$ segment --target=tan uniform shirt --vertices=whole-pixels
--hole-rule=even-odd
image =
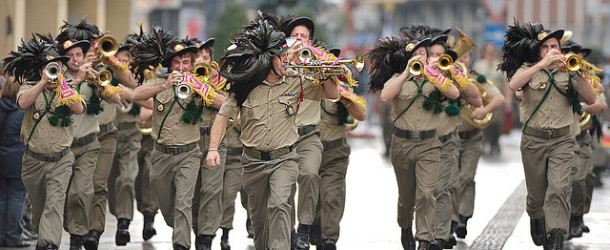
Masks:
[[[202,125],[209,125],[213,124],[215,118],[219,111],[212,107],[204,107],[203,114],[202,113],[203,120],[201,124]]]
[[[321,114],[321,120],[318,126],[321,132],[320,139],[321,141],[326,142],[336,140],[347,136],[347,131],[345,125],[339,125],[337,116],[331,114],[337,114],[338,104],[333,102],[329,100],[324,99],[320,101],[322,106],[320,109],[322,109]],[[357,105],[356,103],[351,105]]]
[[[241,108],[237,108],[237,103],[232,94],[228,96],[218,113],[235,119],[239,116],[242,132],[240,136],[240,140],[245,146],[264,151],[269,151],[292,145],[297,141],[299,137],[294,115],[290,116],[287,109],[293,109],[295,112],[300,96],[300,82],[298,78],[293,77],[280,80],[275,83],[269,83],[265,81],[253,90],[243,104]]]
[[[31,131],[36,123],[34,116],[36,113],[40,116],[45,111],[46,105],[44,94],[47,97],[51,107],[49,111],[55,111],[58,96],[55,96],[51,101],[51,98],[55,92],[55,89],[45,89],[36,99],[32,105],[24,110],[24,117],[21,128],[20,136],[22,141],[27,144],[30,133],[31,133],[31,138],[28,147],[33,152],[46,154],[57,153],[71,146],[73,138],[73,129],[72,125],[65,127],[59,125],[53,126],[49,123],[48,118],[53,115],[49,112],[48,112],[41,118],[33,132]],[[21,95],[34,86],[32,85],[25,84],[21,86],[17,95],[17,101]]]
[[[439,122],[440,123],[438,128],[437,129],[437,135],[440,136],[444,136],[455,131],[457,128],[462,122],[462,120],[459,114],[455,116],[450,116],[445,112],[444,111],[439,114],[440,115]]]
[[[112,105],[117,108],[113,108],[116,115],[116,119],[115,120],[117,124],[122,123],[131,123],[138,122],[140,119],[139,115],[135,115],[129,114],[129,111],[125,112],[122,112],[119,106],[120,105]]]
[[[92,133],[96,134],[100,132],[98,121],[98,114],[87,114],[87,110],[81,114],[74,115],[73,122],[73,135],[75,138],[79,138],[83,137]],[[79,84],[76,88],[80,94],[84,96],[84,101],[88,103],[94,91],[98,97],[102,97],[101,96],[102,91],[98,88],[90,86],[87,79]],[[67,82],[69,83],[74,79],[70,74],[66,72],[65,77]],[[101,103],[102,107],[106,108],[103,103]]]
[[[393,122],[395,119],[394,126],[402,130],[419,131],[433,130],[438,128],[439,124],[439,115],[424,109],[423,104],[425,97],[421,95],[416,99],[409,109],[396,120],[399,114],[406,109],[412,99],[416,97],[418,92],[418,88],[411,78],[403,83],[400,92],[393,98],[391,116]],[[436,89],[431,83],[427,82],[423,85],[422,94],[427,96]],[[396,73],[388,82],[399,76]]]
[[[574,124],[574,117],[568,98],[561,94],[555,89],[551,89],[546,99],[526,126],[539,129],[555,129],[560,128]],[[538,105],[548,88],[553,88],[550,83],[548,77],[542,70],[535,73],[531,80],[523,88],[523,99],[520,105],[520,120],[523,125],[529,119],[537,105]],[[565,72],[557,72],[554,77],[555,83],[561,90],[566,91],[568,87],[569,73]],[[516,75],[530,68],[525,65],[517,70]],[[572,81],[575,88],[578,82]],[[556,69],[552,73],[558,70]]]
[[[479,83],[482,87],[487,93],[489,99],[490,99],[499,94],[501,94],[500,90],[495,86],[488,83]],[[458,127],[458,131],[462,132],[476,129],[478,129],[470,124],[471,123],[465,122],[461,122],[461,123]]]
[[[99,125],[103,125],[108,124],[115,121],[116,113],[116,108],[118,105],[112,102],[110,102],[104,99],[102,99],[101,103],[104,108],[104,109],[98,116],[98,120]]]
[[[296,122],[298,127],[310,125],[317,125],[320,121],[320,111],[319,104],[323,94],[323,89],[321,85],[316,85],[311,81],[307,81],[303,78],[303,100],[300,105],[299,110],[296,116]],[[300,84],[299,77],[287,77],[292,81],[296,81]]]
[[[225,136],[226,146],[228,148],[242,148],[243,145],[239,139],[241,130],[241,128],[238,123],[235,127],[231,126],[232,128],[226,132]]]
[[[186,108],[186,105],[191,102],[192,97],[196,99],[195,104],[201,107],[202,103],[200,98],[195,95],[185,99],[178,99],[176,103],[172,104],[174,101],[175,93],[173,88],[169,88],[156,94],[154,98],[154,102],[152,120],[152,131],[151,135],[152,139],[158,143],[166,145],[184,145],[196,142],[200,139],[200,124],[191,125],[181,121],[182,116],[185,112],[180,106],[179,104]],[[144,83],[144,84],[149,85],[162,84],[166,79],[156,78]],[[165,121],[159,138],[159,131],[161,128],[161,123],[166,116]]]

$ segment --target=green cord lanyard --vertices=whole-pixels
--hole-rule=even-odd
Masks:
[[[40,115],[39,119],[37,119],[34,125],[31,130],[27,140],[26,147],[28,146],[32,136],[35,129],[46,113],[50,110],[52,102],[56,94],[56,92],[53,92],[53,94],[51,98],[51,102],[49,102],[44,89],[43,91],[42,91],[42,92],[45,99],[45,104],[46,104],[44,112]],[[34,106],[35,109],[35,104],[33,104]]]
[[[322,102],[320,102],[320,105],[324,112],[329,115],[334,116],[338,116],[338,114],[336,113],[332,113],[326,109]]]
[[[423,87],[427,80],[422,81],[421,85],[419,84],[413,79],[412,81],[414,82],[418,89],[417,95],[413,98],[406,108],[398,114],[398,116],[394,119],[393,123],[394,123],[406,112],[407,112],[418,97],[423,95]]]
[[[548,96],[549,92],[550,94],[551,87],[549,86],[547,90],[538,104],[530,116],[527,120],[523,127],[523,132],[531,119],[534,115],[539,109]],[[552,72],[554,73],[550,74],[546,69],[542,69],[543,72],[548,76],[550,84],[554,88],[561,94],[567,97],[567,96],[566,92],[562,91],[555,83],[554,75],[559,71]],[[569,78],[568,83],[570,87],[572,83],[572,82],[571,78]]]

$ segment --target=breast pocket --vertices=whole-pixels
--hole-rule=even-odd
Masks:
[[[174,96],[174,93],[172,88],[164,90],[156,95],[155,98],[160,104],[166,104],[173,100]]]
[[[252,120],[250,119],[257,120],[261,120],[261,118],[264,114],[264,110],[262,103],[258,102],[254,102],[250,100],[246,100],[242,105],[242,110],[240,111],[244,113],[241,114],[247,118],[245,119]]]

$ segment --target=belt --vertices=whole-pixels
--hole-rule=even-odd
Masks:
[[[197,142],[189,143],[191,144],[181,145],[165,145],[155,142],[154,147],[157,151],[167,154],[171,154],[176,155],[183,153],[188,152],[192,150],[197,146]]]
[[[240,147],[238,148],[227,148],[226,154],[229,155],[241,155],[243,151],[244,150]]]
[[[528,127],[526,127],[523,131],[523,133],[529,135],[541,138],[551,139],[567,135],[571,132],[569,126],[566,126],[561,128],[555,129],[539,129]]]
[[[444,143],[449,140],[453,137],[453,133],[449,133],[449,134],[442,136],[439,137],[439,139],[441,143]]]
[[[105,133],[114,129],[115,127],[113,123],[111,121],[110,123],[101,125],[99,125],[100,131],[100,133]]]
[[[124,123],[120,123],[116,124],[116,127],[120,130],[122,130],[134,128],[136,127],[135,122],[126,122]]]
[[[256,158],[260,160],[267,161],[276,159],[289,153],[293,151],[293,145],[292,145],[290,146],[289,146],[270,151],[262,151],[247,147],[244,147],[244,153],[252,157]]]
[[[473,130],[461,132],[458,132],[459,137],[462,139],[468,139],[476,134],[481,130],[477,129],[473,129]]]
[[[436,136],[436,130],[418,131],[402,130],[398,128],[394,127],[394,135],[408,139],[425,139],[430,138]]]
[[[324,150],[324,151],[333,149],[341,146],[346,144],[346,139],[347,138],[343,137],[332,141],[322,142]]]
[[[580,132],[582,133],[580,133],[576,136],[576,140],[580,140],[579,141],[583,139],[588,132],[589,134],[589,130],[588,129],[586,130]]]
[[[200,126],[200,133],[203,134],[210,135],[211,131],[211,125],[202,125],[204,126]]]
[[[49,154],[42,154],[31,151],[28,147],[26,150],[26,154],[27,154],[36,159],[41,161],[50,162],[56,162],[58,161],[64,156],[70,152],[69,150],[70,148],[69,147],[57,153]]]
[[[315,130],[316,130],[316,125],[305,125],[307,126],[298,127],[298,132],[299,136],[301,136],[306,135]]]
[[[72,147],[83,146],[93,142],[96,137],[97,136],[93,133],[92,133],[82,137],[78,138],[74,138],[72,143],[71,145]]]

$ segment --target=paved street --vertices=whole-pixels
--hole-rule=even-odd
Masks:
[[[468,234],[465,240],[460,240],[456,249],[543,249],[532,244],[529,232],[529,219],[525,211],[525,188],[519,150],[520,133],[514,132],[501,138],[502,154],[496,158],[483,157],[480,161],[476,179],[477,185],[476,201],[474,217],[468,222]],[[346,210],[341,225],[341,236],[338,243],[338,249],[402,249],[400,242],[400,230],[396,221],[397,186],[391,163],[380,155],[384,145],[379,136],[375,139],[349,138],[352,149],[351,159],[347,177],[347,199]],[[564,249],[610,249],[610,240],[605,233],[610,231],[610,214],[607,209],[610,205],[610,176],[603,176],[606,184],[603,188],[595,188],[591,212],[585,216],[585,222],[592,230],[582,238],[570,240]],[[131,243],[123,247],[116,247],[114,243],[114,235],[116,228],[116,220],[112,217],[107,217],[107,230],[102,236],[100,249],[171,249],[171,229],[166,226],[161,215],[157,215],[155,224],[158,234],[149,241],[144,243],[141,234],[143,219],[142,215],[137,212],[130,227]],[[235,229],[231,231],[230,238],[232,249],[237,250],[254,249],[252,240],[246,238],[245,223],[246,215],[245,210],[240,207],[236,213],[234,225]],[[69,249],[69,235],[64,232],[61,249]],[[221,230],[213,242],[213,249],[219,249]],[[368,133],[380,134],[377,128],[358,128]]]

